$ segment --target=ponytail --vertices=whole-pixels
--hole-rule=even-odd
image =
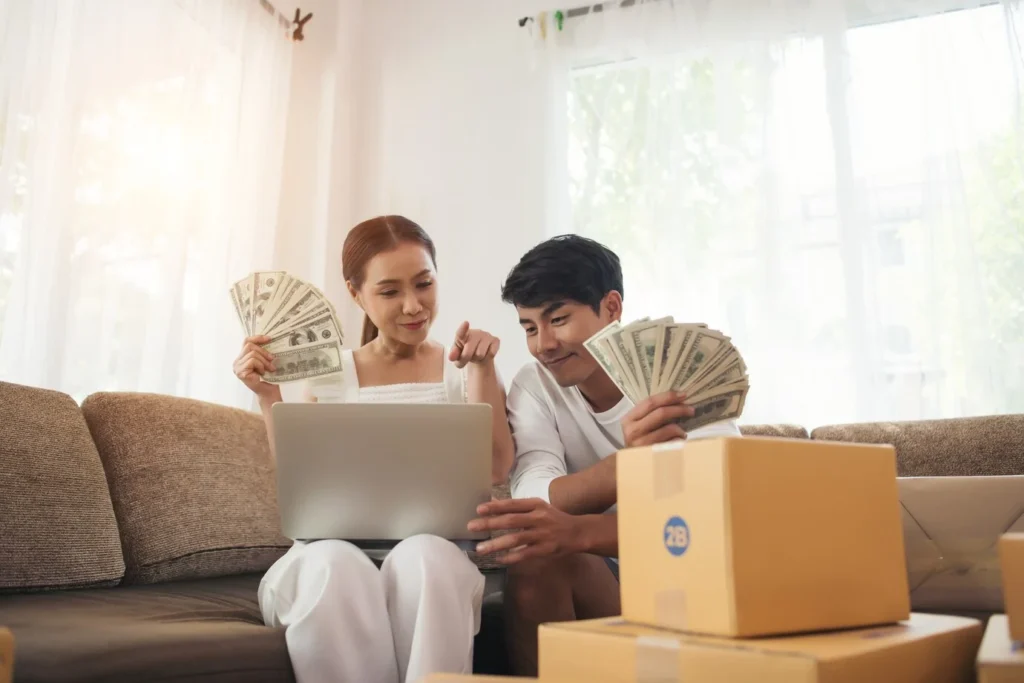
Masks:
[[[361,346],[364,346],[377,338],[379,332],[376,326],[367,315],[364,318],[361,341]]]

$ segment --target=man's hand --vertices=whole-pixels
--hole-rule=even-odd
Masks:
[[[468,321],[462,323],[458,329],[448,358],[460,369],[469,363],[485,363],[493,360],[500,347],[500,339],[482,330],[471,329]]]
[[[677,439],[686,439],[686,432],[674,421],[694,415],[694,409],[684,403],[686,396],[680,393],[670,391],[651,396],[636,405],[623,419],[622,424],[625,443],[626,447],[645,446]]]
[[[584,542],[581,537],[580,518],[561,511],[539,498],[490,501],[476,508],[480,518],[471,521],[468,526],[469,531],[513,531],[478,544],[476,551],[483,554],[504,551],[496,560],[504,564],[513,564],[534,558],[560,556],[586,551]]]

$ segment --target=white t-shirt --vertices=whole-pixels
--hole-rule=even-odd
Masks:
[[[511,477],[511,493],[514,498],[537,497],[549,502],[549,485],[554,479],[586,469],[624,447],[624,439],[621,421],[634,405],[626,396],[609,411],[596,413],[576,387],[562,388],[541,364],[532,362],[520,370],[512,382],[507,399],[507,406],[516,446],[516,458]],[[699,439],[741,435],[734,420],[725,420],[688,432],[687,439]]]

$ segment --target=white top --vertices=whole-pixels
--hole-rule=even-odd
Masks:
[[[624,440],[621,421],[634,405],[626,396],[608,412],[596,413],[576,387],[563,388],[541,364],[532,362],[520,370],[513,380],[508,394],[507,405],[516,446],[516,458],[511,477],[511,493],[514,498],[537,497],[549,502],[549,485],[553,479],[583,470],[623,448]],[[734,420],[724,420],[689,432],[687,439],[699,439],[741,435]]]
[[[306,384],[309,395],[324,403],[384,402],[389,403],[467,403],[465,373],[447,359],[448,349],[443,349],[444,358],[443,381],[436,383],[403,383],[370,387],[360,387],[352,350],[344,349],[341,353],[342,372],[309,379]]]
[[[344,349],[341,353],[342,372],[309,379],[306,384],[308,394],[315,397],[318,402],[329,403],[379,402],[386,403],[467,403],[465,373],[447,359],[448,350],[444,349],[443,382],[427,383],[403,383],[360,388],[352,350]],[[388,554],[387,550],[368,549],[364,551],[367,556],[381,561]]]

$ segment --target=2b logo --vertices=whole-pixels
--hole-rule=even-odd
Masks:
[[[690,543],[690,532],[687,524],[681,517],[673,516],[667,522],[664,528],[664,542],[666,547],[671,554],[675,556],[682,556],[686,551]]]

